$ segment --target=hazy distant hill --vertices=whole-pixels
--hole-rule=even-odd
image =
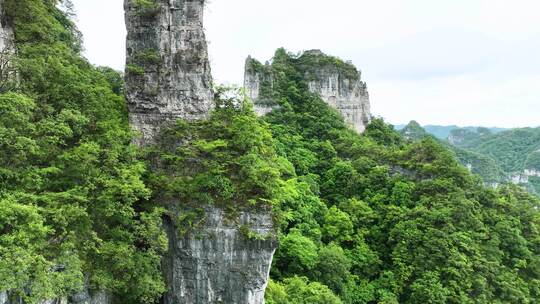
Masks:
[[[406,138],[416,140],[428,135],[436,137],[446,144],[453,150],[461,163],[469,168],[472,172],[481,176],[487,184],[497,184],[507,182],[512,182],[523,186],[535,194],[540,194],[540,128],[522,128],[514,129],[471,127],[460,128],[455,126],[427,126],[421,127],[416,121],[411,121],[407,126],[396,126]]]
[[[435,125],[426,125],[421,127],[428,133],[434,136],[439,139],[447,139],[450,134],[453,130],[461,129],[473,131],[480,127],[473,126],[465,127],[460,127],[456,125],[445,126]],[[493,133],[498,133],[509,129],[493,127],[488,129]],[[402,124],[400,125],[396,125],[395,128],[397,130],[401,130],[407,126]]]

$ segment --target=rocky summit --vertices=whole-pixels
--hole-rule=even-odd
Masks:
[[[169,0],[147,1],[125,0],[125,17],[128,34],[127,39],[126,97],[129,110],[130,122],[133,128],[141,133],[137,142],[141,144],[150,143],[161,127],[180,118],[190,120],[207,117],[213,106],[212,77],[208,58],[207,45],[203,28],[204,0]]]
[[[347,124],[359,133],[363,133],[367,125],[371,121],[370,102],[366,83],[361,80],[361,73],[349,62],[345,62],[339,59],[325,54],[319,50],[308,50],[296,59],[303,65],[304,80],[310,91],[318,95],[329,105],[339,111]],[[244,85],[247,94],[254,103],[255,111],[260,115],[265,115],[280,105],[267,93],[272,91],[274,76],[270,64],[263,65],[249,56],[246,61]]]

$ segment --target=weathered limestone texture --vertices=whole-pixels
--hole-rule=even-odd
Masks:
[[[524,184],[528,183],[530,178],[533,177],[540,177],[540,171],[535,169],[527,169],[522,172],[515,173],[511,174],[510,179],[511,182],[515,184]]]
[[[110,296],[105,292],[100,292],[92,293],[86,289],[78,293],[67,298],[41,301],[40,304],[112,304],[113,302]],[[9,294],[9,292],[0,292],[0,304],[23,304],[25,303],[22,299]]]
[[[139,144],[151,143],[161,126],[168,124],[179,118],[191,120],[204,118],[210,113],[213,103],[212,81],[203,24],[204,0],[125,0],[125,16],[128,33],[127,39],[126,98],[129,109],[130,121],[133,128],[142,133]]]
[[[8,296],[7,292],[0,292],[0,304],[9,304],[8,300]]]
[[[4,52],[7,49],[11,48],[13,43],[14,37],[13,30],[4,13],[4,1],[6,0],[0,0],[0,52]]]
[[[364,132],[371,119],[369,95],[367,89],[366,83],[361,81],[361,74],[351,63],[344,63],[317,50],[305,51],[298,60],[309,59],[310,64],[304,66],[305,74],[305,80],[311,92],[319,94],[324,101],[340,112],[346,122],[359,133]],[[254,109],[260,115],[264,115],[276,108],[277,104],[262,91],[273,85],[271,68],[268,63],[263,66],[255,60],[249,57],[246,62],[244,87],[248,96],[254,103]]]
[[[217,303],[238,304],[263,304],[272,258],[277,246],[276,234],[270,212],[265,210],[240,212],[231,219],[223,210],[215,207],[206,207],[201,216],[201,222],[189,232],[181,233],[170,221],[165,223],[168,231],[169,239],[169,252],[164,261],[164,269],[169,291],[163,299],[163,304],[178,304],[182,303],[197,304]],[[252,233],[260,237],[254,238],[249,238],[246,232]]]
[[[113,303],[112,297],[108,293],[104,291],[92,292],[87,289],[79,293],[74,295],[69,298],[68,304],[109,304]]]
[[[14,36],[13,29],[4,12],[4,0],[0,0],[0,52],[3,53],[7,51],[11,52],[13,50],[13,46]]]

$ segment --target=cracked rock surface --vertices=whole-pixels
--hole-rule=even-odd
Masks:
[[[126,99],[129,110],[130,123],[134,129],[140,132],[142,137],[138,140],[139,144],[151,143],[160,128],[180,118],[190,120],[205,118],[211,110],[213,103],[212,80],[207,47],[203,26],[204,0],[151,0],[147,1],[125,0],[124,4],[127,35]]]

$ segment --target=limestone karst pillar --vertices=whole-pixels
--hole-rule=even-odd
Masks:
[[[181,118],[190,120],[204,118],[208,115],[213,106],[212,80],[206,41],[203,26],[204,0],[125,0],[125,19],[127,28],[126,99],[129,110],[130,123],[135,130],[140,131],[142,136],[137,142],[141,144],[152,142],[160,127]]]

